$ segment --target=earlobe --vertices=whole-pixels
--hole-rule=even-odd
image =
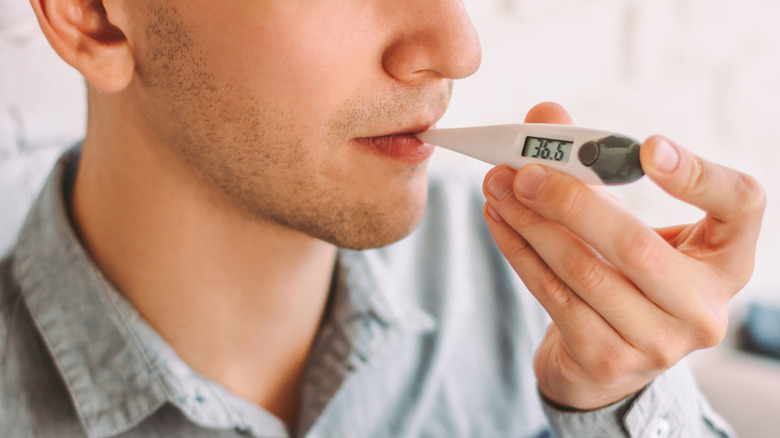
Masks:
[[[30,0],[32,6],[35,11],[39,24],[50,44],[63,60],[78,70],[92,86],[106,93],[113,93],[123,90],[132,80],[135,64],[132,51],[122,30],[113,23],[114,16],[109,16],[103,0]]]

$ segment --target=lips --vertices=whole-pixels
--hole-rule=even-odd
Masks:
[[[430,127],[428,125],[418,128],[407,129],[401,132],[382,136],[357,138],[353,140],[361,149],[395,161],[411,164],[418,164],[428,159],[432,154],[434,150],[434,146],[423,142],[416,138],[414,134],[427,130]]]

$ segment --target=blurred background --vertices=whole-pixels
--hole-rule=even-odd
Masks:
[[[465,0],[483,42],[483,66],[475,76],[458,82],[450,110],[438,126],[448,127],[521,122],[530,106],[543,101],[556,101],[566,106],[578,124],[621,132],[641,139],[660,132],[699,155],[753,175],[766,186],[769,201],[752,281],[733,301],[731,331],[723,346],[694,354],[691,361],[703,390],[743,437],[780,437],[780,361],[735,349],[740,328],[751,310],[780,308],[780,206],[775,201],[780,192],[780,9],[778,0]],[[27,0],[0,0],[0,254],[9,248],[29,206],[59,153],[83,135],[86,109],[82,78],[55,55],[40,33]],[[649,225],[660,226],[697,221],[702,213],[666,196],[646,178],[636,184],[609,189]],[[486,166],[441,150],[433,158],[468,171],[483,171]],[[769,313],[769,322],[778,322],[777,314]]]

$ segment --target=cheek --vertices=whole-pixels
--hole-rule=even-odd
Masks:
[[[263,108],[272,108],[310,128],[322,124],[344,105],[345,96],[351,96],[365,79],[376,71],[377,48],[365,32],[358,29],[348,29],[343,23],[366,21],[354,19],[360,12],[346,7],[336,13],[331,10],[320,11],[318,5],[306,5],[306,12],[294,10],[294,6],[246,11],[240,19],[234,21],[222,31],[208,34],[208,38],[200,42],[209,63],[217,69],[217,79],[228,87],[239,87]]]

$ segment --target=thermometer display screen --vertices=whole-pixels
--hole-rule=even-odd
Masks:
[[[568,162],[570,157],[571,151],[573,146],[573,142],[530,136],[526,138],[522,153],[523,157],[535,158],[561,162]]]

